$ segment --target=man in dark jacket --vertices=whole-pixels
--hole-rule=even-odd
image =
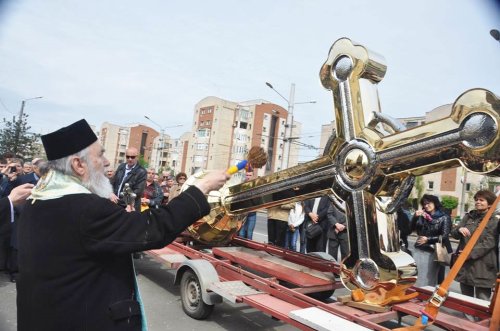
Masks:
[[[0,199],[0,235],[6,233],[10,236],[11,229],[11,225],[14,219],[14,207],[26,199],[30,194],[33,184],[24,184],[17,187],[11,190],[9,196]],[[0,261],[0,270],[4,270],[7,266],[7,262],[8,242],[6,247],[4,255]]]
[[[330,227],[328,231],[328,253],[335,258],[336,261],[338,261],[338,251],[340,246],[341,260],[348,256],[349,250],[348,237],[347,235],[346,218],[345,214],[341,211],[332,203],[329,208],[328,215],[327,215]]]
[[[11,282],[16,282],[17,276],[19,271],[18,264],[18,238],[17,233],[18,225],[18,221],[23,208],[21,206],[14,208],[14,214],[13,221],[11,224],[11,232],[10,241],[8,249],[7,270],[10,275]],[[37,172],[30,172],[30,173],[17,176],[11,181],[9,183],[7,191],[9,192],[14,189],[14,188],[24,184],[32,184],[32,186],[36,185],[39,178],[39,170],[38,166],[42,163],[42,159],[36,158],[33,163],[29,163],[32,169],[34,164],[38,165],[35,167]]]
[[[47,167],[24,208],[19,224],[19,261],[20,275],[17,283],[18,331],[39,330],[141,330],[144,313],[134,274],[131,253],[163,247],[171,242],[188,226],[208,213],[210,207],[204,194],[220,188],[229,177],[224,171],[213,171],[186,190],[171,204],[142,213],[134,211],[130,212],[108,200],[112,189],[103,169],[110,164],[103,155],[104,151],[92,130],[84,119],[42,137],[48,160]]]
[[[331,202],[327,195],[321,196],[323,197],[312,199],[306,200],[304,204],[304,210],[305,216],[304,220],[306,232],[307,236],[307,228],[313,224],[318,223],[321,227],[322,230],[321,233],[313,238],[307,237],[306,246],[307,252],[326,252],[327,236],[329,225],[327,216],[329,208]]]
[[[23,202],[30,195],[33,185],[31,184],[24,184],[17,187],[12,190],[8,197],[0,198],[0,226],[5,223],[12,222],[12,215],[13,207]]]
[[[111,200],[116,203],[117,203],[123,207],[127,206],[121,198],[120,193],[122,193],[125,184],[128,183],[131,189],[136,195],[135,205],[134,206],[136,210],[140,210],[141,201],[146,183],[147,171],[138,162],[139,154],[137,148],[131,147],[126,150],[126,162],[119,165],[115,173],[113,181],[113,195],[111,195]]]

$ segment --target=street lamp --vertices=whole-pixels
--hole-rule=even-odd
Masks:
[[[282,164],[281,168],[283,169],[285,164],[287,169],[289,167],[289,163],[290,155],[292,140],[297,138],[292,136],[294,117],[293,113],[294,109],[294,106],[298,104],[313,104],[317,101],[294,102],[295,92],[295,83],[291,83],[290,94],[289,100],[286,98],[274,88],[272,84],[268,82],[264,83],[279,95],[283,99],[287,102],[288,108],[288,115],[286,119],[285,132],[285,137],[284,142],[287,143],[287,147],[284,151],[286,152],[286,157],[282,157]],[[284,162],[286,158],[286,163]]]
[[[16,127],[15,140],[14,154],[17,154],[18,150],[19,137],[20,133],[21,126],[24,109],[26,102],[26,101],[43,98],[43,96],[38,96],[36,97],[30,98],[22,100],[19,116]]]
[[[23,114],[26,101],[37,99],[40,99],[44,97],[42,96],[37,96],[39,97],[35,97],[22,100],[21,107],[19,114],[19,122],[22,118]]]
[[[490,35],[496,40],[500,42],[500,31],[496,29],[492,29],[491,31],[490,29]]]
[[[160,128],[161,145],[157,148],[157,153],[158,167],[157,172],[161,167],[161,159],[160,157],[163,152],[164,146],[164,137],[165,129],[170,128],[178,127],[182,127],[183,125],[184,124],[180,124],[169,126],[164,127],[159,124],[146,115],[144,115],[145,118],[154,124],[159,128]]]

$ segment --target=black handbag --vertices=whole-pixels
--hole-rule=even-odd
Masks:
[[[457,249],[457,251],[451,254],[450,263],[450,269],[451,269],[457,260],[460,255],[461,251],[458,251]]]
[[[307,224],[306,231],[306,236],[308,239],[312,239],[317,237],[320,236],[323,231],[323,230],[320,224],[319,223],[315,223],[311,222]]]

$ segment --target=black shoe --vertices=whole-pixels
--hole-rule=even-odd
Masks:
[[[12,274],[11,276],[10,274],[10,280],[12,283],[16,283],[17,279],[17,277],[16,276]]]

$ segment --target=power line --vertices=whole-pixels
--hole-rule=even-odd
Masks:
[[[5,110],[6,111],[11,114],[16,115],[8,109],[0,97],[0,103]]]

